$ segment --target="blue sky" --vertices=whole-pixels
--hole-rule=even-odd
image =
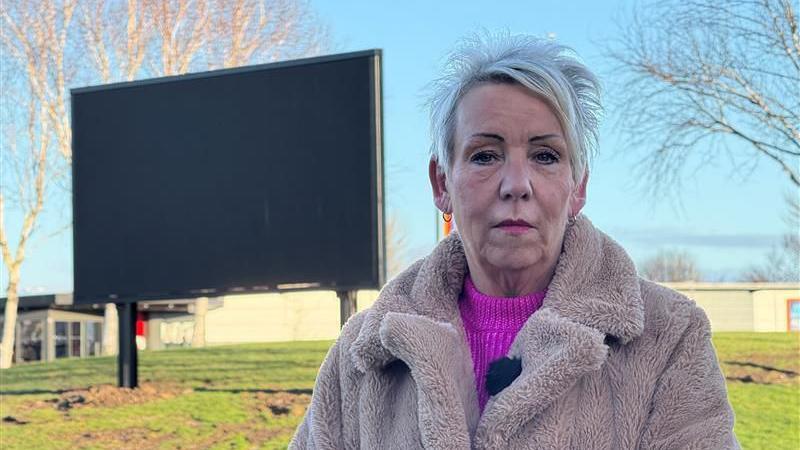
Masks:
[[[427,175],[429,141],[427,115],[423,106],[425,85],[438,75],[445,55],[462,36],[482,29],[555,36],[558,41],[574,48],[606,84],[614,74],[603,54],[603,45],[617,33],[614,18],[620,16],[622,1],[528,1],[482,2],[452,1],[357,1],[311,0],[311,5],[330,26],[336,52],[379,48],[383,50],[383,71],[387,212],[398,216],[408,242],[407,262],[427,254],[436,242],[435,215]],[[793,189],[785,176],[769,161],[760,161],[749,175],[734,173],[724,160],[685,175],[678,208],[675,199],[647,197],[634,177],[635,159],[626,151],[611,125],[614,109],[608,109],[606,124],[601,128],[600,149],[592,168],[585,212],[596,225],[619,241],[638,263],[662,249],[684,249],[695,255],[701,270],[712,279],[731,279],[753,263],[760,263],[773,244],[777,244],[786,227],[782,219],[784,208],[783,196]],[[67,292],[72,290],[71,232],[52,234],[70,220],[68,200],[54,198],[28,250],[21,281],[21,294]],[[6,219],[12,240],[19,229],[19,216],[10,211]],[[5,289],[7,278],[3,270],[1,288]]]

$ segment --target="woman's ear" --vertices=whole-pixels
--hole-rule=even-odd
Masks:
[[[580,182],[574,188],[570,201],[570,217],[575,217],[580,213],[586,202],[587,188],[589,173],[586,169]]]
[[[446,184],[446,175],[434,158],[431,158],[429,164],[429,177],[433,194],[434,203],[438,209],[444,213],[452,213],[449,193]]]

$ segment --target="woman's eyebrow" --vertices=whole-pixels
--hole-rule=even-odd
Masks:
[[[478,137],[487,138],[501,142],[504,142],[504,138],[499,135],[492,133],[475,133],[470,136],[470,138],[474,138]]]
[[[540,135],[534,136],[529,139],[529,142],[533,142],[550,139],[553,138],[563,139],[563,137],[559,134],[546,134],[544,135]]]
[[[470,136],[470,138],[486,138],[494,140],[501,142],[504,142],[504,138],[498,134],[490,133],[485,133],[481,132],[479,133],[475,133]],[[559,134],[545,134],[543,135],[537,135],[530,138],[528,141],[532,143],[553,138],[562,139],[563,141],[563,137]]]

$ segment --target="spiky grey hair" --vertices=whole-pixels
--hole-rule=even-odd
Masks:
[[[525,35],[496,34],[484,33],[471,36],[463,40],[449,56],[442,77],[434,81],[429,88],[431,92],[429,103],[432,141],[431,154],[441,170],[448,174],[452,166],[453,145],[456,110],[460,101],[467,92],[478,85],[488,83],[506,83],[524,86],[550,106],[565,132],[565,138],[570,154],[573,179],[579,182],[597,148],[599,120],[602,113],[600,98],[600,85],[596,76],[579,60],[575,51],[550,39],[543,39]]]

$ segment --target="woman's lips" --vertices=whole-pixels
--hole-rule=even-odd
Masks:
[[[531,225],[523,220],[505,220],[497,224],[497,228],[499,228],[507,233],[515,235],[524,234],[528,232],[532,228]]]
[[[533,228],[527,225],[507,224],[501,224],[496,227],[507,233],[514,235],[520,235],[529,231]]]

